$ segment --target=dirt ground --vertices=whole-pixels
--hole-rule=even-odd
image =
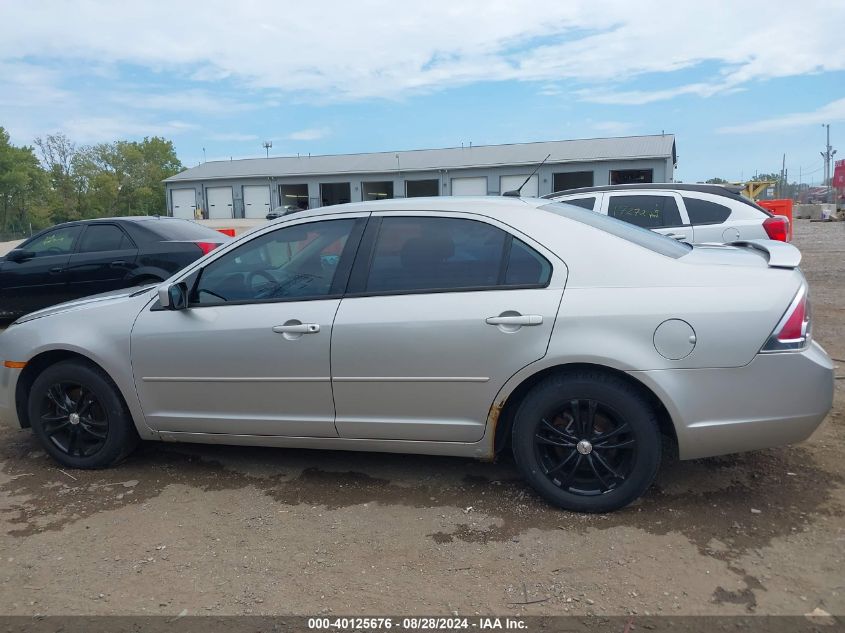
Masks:
[[[834,411],[810,440],[798,446],[722,458],[664,464],[654,487],[634,506],[612,515],[580,516],[552,509],[521,483],[511,462],[489,464],[450,458],[162,444],[148,444],[116,470],[94,472],[62,471],[40,449],[29,431],[0,430],[0,614],[451,614],[551,615],[556,614],[805,614],[817,608],[845,615],[845,389],[839,380]],[[833,358],[845,359],[845,224],[798,222],[795,241],[804,253],[803,268],[811,284],[816,336]]]

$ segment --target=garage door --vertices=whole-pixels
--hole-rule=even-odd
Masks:
[[[194,189],[175,189],[171,191],[171,207],[173,217],[193,220],[196,207],[196,193]]]
[[[245,218],[264,219],[270,210],[270,188],[267,186],[244,186],[243,190],[244,210]]]
[[[487,196],[487,177],[467,177],[465,178],[452,178],[451,183],[452,195],[457,196]]]
[[[524,181],[528,178],[528,174],[518,175],[501,176],[500,181],[500,193],[504,194],[506,192],[515,190],[521,186]],[[533,174],[521,191],[521,197],[538,197],[539,193],[538,182],[538,176]]]
[[[206,193],[208,205],[208,215],[209,219],[224,219],[233,218],[233,195],[231,187],[214,187],[206,189]]]

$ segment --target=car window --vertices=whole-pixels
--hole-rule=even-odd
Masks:
[[[302,224],[281,228],[251,240],[207,265],[200,274],[191,295],[192,305],[217,305],[229,302],[244,302],[315,298],[324,297],[335,292],[333,282],[343,250],[356,219],[344,219]]]
[[[141,227],[149,231],[159,238],[167,240],[212,241],[224,241],[229,238],[214,229],[199,224],[194,221],[176,218],[150,218],[135,222],[132,226]]]
[[[687,254],[692,250],[692,246],[647,229],[597,213],[555,202],[544,205],[540,208],[544,210],[584,224],[626,240],[639,246],[668,257],[679,258]]]
[[[513,238],[505,279],[505,285],[545,285],[549,282],[551,275],[551,265],[543,256],[520,240]]]
[[[43,256],[67,254],[72,252],[75,240],[81,231],[82,226],[74,226],[61,228],[51,231],[33,239],[33,240],[20,247],[21,248],[34,253],[38,256]]]
[[[543,284],[548,282],[551,266],[546,260],[523,245],[515,250],[511,247],[511,236],[501,229],[482,222],[453,218],[396,217],[383,219],[376,243],[366,286],[366,292],[416,292],[430,290],[478,289],[512,285]],[[508,248],[512,254],[505,263]]]
[[[78,251],[84,253],[120,250],[134,247],[124,233],[119,227],[109,224],[101,225],[89,225],[83,234],[80,246]]]
[[[560,200],[559,202],[576,206],[586,209],[590,210],[594,210],[596,198],[592,196],[588,197]]]
[[[690,223],[694,225],[711,224],[716,224],[724,222],[731,214],[731,210],[729,207],[709,201],[696,198],[683,197],[684,202],[690,219]]]
[[[680,213],[676,202],[673,196],[665,195],[611,195],[609,198],[608,215],[641,227],[650,229],[677,226],[682,226]]]

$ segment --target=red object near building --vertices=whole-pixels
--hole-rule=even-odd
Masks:
[[[837,189],[845,189],[845,159],[834,162],[835,164],[832,180],[832,186]]]
[[[777,215],[786,217],[788,220],[788,230],[787,241],[792,241],[793,235],[793,201],[790,199],[777,199],[773,200],[758,200],[757,204]]]

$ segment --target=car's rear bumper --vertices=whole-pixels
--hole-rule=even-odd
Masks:
[[[758,354],[749,365],[735,368],[693,369],[635,371],[630,373],[654,391],[667,408],[675,427],[681,459],[688,459],[761,449],[795,443],[807,439],[821,423],[832,407],[834,384],[833,363],[819,344],[813,343],[801,353]]]

